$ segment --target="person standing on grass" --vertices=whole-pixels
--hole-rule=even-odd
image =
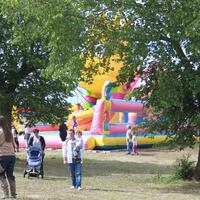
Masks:
[[[72,129],[70,129],[69,132],[69,136],[66,141],[65,151],[63,159],[64,160],[64,164],[67,164],[71,176],[72,186],[71,184],[71,189],[76,189],[80,190],[82,189],[81,185],[82,175],[82,165],[83,161],[82,156],[81,145],[80,141],[75,138],[75,131]]]
[[[4,196],[3,199],[6,199],[10,197],[13,198],[16,198],[16,187],[15,176],[13,175],[14,169],[15,164],[16,160],[14,149],[14,143],[13,136],[10,129],[8,124],[7,121],[4,116],[0,115],[0,181],[1,187],[3,191]]]
[[[136,130],[133,130],[132,141],[132,155],[138,155],[137,146],[137,138],[136,134],[137,134]]]
[[[66,142],[68,128],[64,121],[64,119],[59,126],[59,135],[61,140],[62,146],[62,153],[64,157],[65,145],[65,140]]]
[[[18,135],[19,135],[17,130],[16,129],[14,125],[12,125],[11,131],[14,139],[16,150],[17,148],[17,152],[19,152],[19,144]]]
[[[33,129],[33,136],[31,136],[28,143],[28,147],[33,146],[33,147],[37,147],[42,150],[42,160],[41,167],[41,171],[43,171],[43,162],[45,154],[45,150],[46,144],[44,137],[39,135],[39,129],[35,128],[37,129]]]
[[[27,123],[24,130],[24,137],[26,144],[26,148],[28,148],[28,144],[31,134],[32,131],[31,128]]]
[[[127,148],[128,154],[131,154],[132,148],[132,129],[130,125],[127,126],[126,138]]]

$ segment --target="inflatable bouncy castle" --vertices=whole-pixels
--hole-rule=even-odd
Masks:
[[[133,90],[143,84],[139,76],[135,76],[134,80],[129,86],[125,85],[118,86],[114,86],[113,82],[115,81],[122,64],[117,62],[113,59],[110,63],[114,70],[104,75],[95,75],[94,80],[92,84],[80,83],[80,86],[86,90],[84,98],[86,103],[82,105],[80,109],[76,109],[75,105],[74,111],[69,117],[67,124],[69,128],[72,128],[74,123],[74,119],[76,119],[77,125],[77,129],[84,132],[84,139],[85,149],[99,149],[103,150],[125,148],[126,146],[126,133],[127,125],[131,125],[132,127],[136,127],[142,123],[144,123],[144,118],[146,117],[146,113],[144,110],[144,106],[143,101],[126,100],[126,96]],[[152,138],[147,136],[153,136],[149,133],[147,133],[145,129],[138,129],[137,135],[138,139],[138,143],[140,147],[148,147],[155,143],[162,141],[167,137],[162,134],[157,134]]]
[[[144,122],[144,118],[146,117],[146,113],[144,110],[144,105],[142,101],[136,101],[132,100],[132,101],[125,100],[122,94],[121,94],[120,98],[116,98],[116,94],[119,97],[115,92],[118,89],[114,88],[112,90],[112,82],[107,81],[103,87],[102,92],[102,98],[98,100],[94,109],[94,113],[90,130],[88,136],[85,137],[85,149],[99,149],[103,150],[125,148],[126,146],[126,130],[128,125],[131,125],[132,127],[136,127]],[[137,135],[139,147],[149,147],[158,142],[163,141],[167,137],[163,134],[157,134],[152,138],[150,133],[147,133],[145,129],[137,129]],[[141,84],[140,79],[139,79],[134,82],[135,86]]]

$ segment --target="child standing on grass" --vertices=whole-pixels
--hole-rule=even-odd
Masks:
[[[14,125],[12,125],[11,129],[12,135],[13,133],[14,142],[15,146],[14,145],[14,149],[16,152],[15,148],[16,147],[18,153],[19,151],[19,144],[18,135],[19,135],[17,130],[16,129]]]
[[[132,155],[136,155],[137,154],[138,156],[137,145],[137,141],[136,130],[131,131],[133,132],[132,139]]]

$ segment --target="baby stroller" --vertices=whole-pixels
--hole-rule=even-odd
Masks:
[[[34,177],[39,177],[41,174],[41,178],[45,177],[44,176],[43,167],[43,152],[41,148],[30,146],[27,152],[27,156],[26,169],[24,171],[24,179],[27,174],[28,178],[31,176]]]

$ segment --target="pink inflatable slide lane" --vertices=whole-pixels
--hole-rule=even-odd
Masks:
[[[42,135],[44,137],[46,145],[46,148],[56,149],[60,149],[62,148],[62,144],[57,132],[54,133],[42,132],[39,134]],[[25,140],[24,139],[24,135],[20,135],[22,136],[19,136],[19,142],[20,148],[26,148]]]
[[[97,99],[97,103],[95,107],[94,114],[92,121],[92,123],[90,133],[93,134],[102,134],[103,132],[103,122],[104,106],[104,100],[100,100],[102,99],[98,100]]]
[[[143,108],[143,104],[139,102],[134,102],[134,103],[130,101],[122,100],[112,100],[111,109],[113,111],[122,111],[137,112],[142,112]]]
[[[127,123],[121,124],[123,123],[119,124],[110,124],[109,128],[110,126],[110,134],[117,134],[126,133],[127,129]],[[140,129],[139,128],[138,133],[142,133],[145,132],[145,129]],[[131,128],[136,127],[138,126],[134,124],[135,125],[129,124],[130,125],[133,127]]]

